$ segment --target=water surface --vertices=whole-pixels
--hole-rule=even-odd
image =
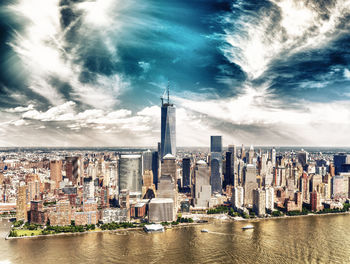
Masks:
[[[217,221],[210,224],[179,228],[174,228],[163,233],[149,234],[139,231],[116,233],[98,233],[29,239],[7,240],[3,239],[8,229],[9,224],[4,221],[0,224],[0,263],[26,263],[31,264],[46,263],[50,264],[65,263],[201,263],[350,263],[350,215],[328,215],[324,216],[314,216],[284,219],[278,219],[266,220],[252,223],[256,228],[244,231],[240,229],[248,222],[223,222]],[[209,229],[209,233],[200,233],[203,228]]]

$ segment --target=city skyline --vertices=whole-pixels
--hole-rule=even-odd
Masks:
[[[346,19],[350,13],[350,4],[346,1],[325,2],[313,1],[252,1],[164,1],[160,3],[150,0],[139,3],[135,1],[67,1],[23,0],[19,1],[2,1],[0,15],[1,38],[0,55],[1,59],[0,72],[0,147],[27,146],[85,147],[110,146],[156,146],[161,134],[161,106],[159,98],[170,80],[172,101],[176,106],[177,146],[209,146],[209,135],[222,135],[223,145],[236,144],[274,146],[346,146],[350,121],[350,84],[349,24]]]

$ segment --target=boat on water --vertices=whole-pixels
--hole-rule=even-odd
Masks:
[[[253,225],[247,225],[241,228],[244,230],[251,229],[255,228],[254,227]]]
[[[153,233],[164,232],[164,227],[162,225],[158,224],[152,224],[148,225],[145,225],[144,228],[145,232],[149,233]]]
[[[202,229],[201,232],[203,233],[207,233],[210,232],[206,229]]]

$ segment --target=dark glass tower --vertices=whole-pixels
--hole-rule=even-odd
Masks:
[[[176,109],[174,105],[170,103],[169,96],[169,87],[168,85],[167,92],[167,102],[164,103],[164,99],[163,97],[161,98],[162,102],[161,113],[161,156],[162,160],[165,155],[170,153],[174,156],[176,156]]]
[[[211,176],[210,181],[211,185],[212,193],[221,193],[222,191],[222,140],[222,136],[211,136],[210,148],[211,152]]]
[[[222,136],[211,136],[211,144],[210,151],[213,152],[217,152],[221,153],[222,151]]]
[[[191,163],[191,159],[189,158],[183,158],[183,163],[182,161],[183,169],[183,187],[190,187],[191,183],[190,177]]]

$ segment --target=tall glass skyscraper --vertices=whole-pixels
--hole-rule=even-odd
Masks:
[[[211,152],[220,152],[221,154],[222,150],[222,136],[211,136],[211,140],[210,149]]]
[[[221,193],[222,191],[222,140],[222,136],[211,136],[210,148],[211,152],[211,175],[210,180],[212,193]]]
[[[162,160],[165,155],[170,153],[174,156],[176,156],[176,109],[174,105],[170,104],[169,95],[169,88],[167,88],[168,95],[167,102],[164,103],[163,99],[162,97],[161,118],[161,156]]]

